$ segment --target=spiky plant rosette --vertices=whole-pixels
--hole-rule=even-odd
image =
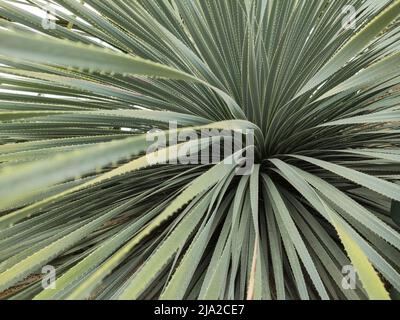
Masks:
[[[65,0],[0,1],[0,290],[2,298],[21,299],[386,299],[400,290],[400,184],[400,79],[399,26],[400,1],[322,0],[140,0],[86,1]],[[177,132],[206,128],[234,132],[254,131],[254,143],[234,153],[244,159],[253,148],[255,163],[250,175],[236,175],[240,161],[201,164],[149,161],[147,133],[155,129],[172,136],[171,121],[177,121]],[[44,267],[54,267],[56,281],[51,290],[43,286]],[[166,149],[185,148],[194,140],[167,144]],[[49,14],[44,18],[34,13],[39,9]],[[354,286],[349,281],[352,269],[356,278]],[[202,149],[211,147],[205,139],[201,143]]]

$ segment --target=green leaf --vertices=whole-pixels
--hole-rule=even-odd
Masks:
[[[341,68],[353,58],[373,40],[386,27],[396,18],[400,15],[400,1],[396,0],[366,25],[349,40],[330,60],[323,68],[319,70],[317,74],[311,79],[308,82],[297,95],[298,96],[306,92],[320,84],[327,79]]]
[[[394,222],[400,225],[400,202],[398,201],[393,200],[391,206],[391,216]]]

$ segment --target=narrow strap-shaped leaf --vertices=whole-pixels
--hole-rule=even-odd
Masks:
[[[264,199],[264,204],[265,212],[267,222],[269,244],[271,255],[272,265],[273,271],[276,290],[276,298],[279,300],[286,300],[285,287],[285,283],[283,265],[283,255],[281,245],[281,238],[278,230],[273,212],[272,206],[270,202]],[[265,199],[268,199],[267,188],[263,178],[263,194]]]
[[[259,187],[260,165],[255,165],[252,173],[250,177],[250,184],[249,188],[250,196],[250,201],[255,233],[254,250],[252,254],[252,261],[251,272],[249,278],[249,284],[248,288],[247,297],[249,300],[254,299],[260,299],[262,294],[262,289],[263,285],[262,281],[261,258],[260,241],[259,218]]]
[[[126,298],[129,296],[132,299],[137,299],[140,295],[162,270],[175,253],[183,246],[193,232],[204,215],[211,198],[212,194],[207,193],[185,216],[165,240],[155,251],[128,283],[123,294]]]
[[[83,149],[56,156],[48,160],[25,164],[18,166],[18,170],[15,168],[11,168],[0,173],[2,179],[0,183],[1,188],[0,195],[5,197],[0,198],[0,205],[6,206],[14,201],[30,195],[24,194],[24,190],[31,190],[33,185],[38,188],[82,174],[96,169],[100,166],[104,166],[109,163],[144,152],[152,143],[146,140],[146,136],[139,136],[118,141],[114,141],[93,146]],[[37,209],[61,197],[94,185],[116,176],[151,165],[148,159],[153,159],[151,154],[131,161],[124,165],[102,175],[86,183],[67,190],[59,194],[54,195],[24,208],[13,212],[0,218],[0,228],[5,227],[20,220],[29,215]],[[221,129],[234,130],[244,128],[249,125],[247,121],[240,121],[229,121],[189,128],[189,130],[204,129]],[[181,148],[185,148],[188,144],[195,145],[197,144],[205,146],[202,142],[209,143],[211,142],[207,139],[197,141],[192,141],[187,144],[176,146],[171,146],[170,149],[160,151],[155,153],[159,155],[156,159],[166,159],[166,156],[172,154],[178,155],[177,151]],[[164,133],[168,136],[186,130],[185,129],[171,130]],[[11,197],[14,189],[20,190]],[[9,184],[13,187],[4,187]],[[28,184],[27,179],[31,179]]]
[[[371,300],[390,300],[389,295],[384,286],[381,280],[369,261],[361,249],[348,233],[346,229],[346,224],[343,223],[342,219],[337,216],[323,201],[327,214],[331,217],[331,222],[334,226],[355,268],[368,295]]]
[[[70,299],[78,298],[82,296],[86,296],[94,286],[98,285],[101,280],[119,263],[123,260],[130,251],[140,243],[143,239],[157,228],[160,224],[166,220],[196,196],[214,185],[223,177],[228,173],[237,165],[233,162],[230,166],[223,163],[218,164],[201,176],[193,181],[179,196],[174,199],[166,209],[153,220],[127,243],[115,253],[103,264],[83,283],[79,287],[75,289],[74,293],[69,296]]]
[[[311,188],[309,184],[300,177],[294,170],[287,166],[281,165],[275,161],[275,162],[282,171],[282,175],[291,183],[295,186],[298,191],[333,225],[345,247],[348,254],[356,269],[361,268],[362,275],[361,280],[370,298],[387,299],[388,295],[382,283],[365,254],[351,238],[346,230],[351,227],[332,210],[318,195],[315,190]]]
[[[393,229],[366,209],[344,193],[340,191],[332,185],[326,182],[315,175],[310,174],[298,168],[288,165],[300,175],[300,176],[313,186],[338,206],[347,212],[358,221],[400,250],[400,235]],[[278,165],[279,159],[273,162],[279,166],[283,166],[281,161]]]
[[[272,180],[268,176],[262,175],[269,189],[267,189],[276,212],[275,212],[278,221],[281,220],[284,227],[298,253],[298,254],[309,274],[316,288],[322,299],[329,299],[328,295],[320,277],[315,267],[315,265],[311,257],[291,216],[278,190]]]
[[[327,79],[345,65],[350,59],[354,57],[372,41],[376,36],[400,14],[400,0],[396,0],[385,9],[351,38],[334,56],[323,68],[319,70],[317,74],[311,79],[308,82],[297,95],[298,96],[306,92],[315,87]]]
[[[394,222],[396,222],[396,224],[400,226],[400,202],[398,201],[393,200],[391,204],[391,216]]]
[[[371,113],[366,115],[356,116],[333,121],[329,122],[319,125],[319,127],[334,126],[342,125],[361,124],[370,124],[390,122],[400,122],[400,108],[390,108],[390,109],[378,112]]]
[[[224,91],[209,84],[203,80],[179,70],[157,63],[138,57],[131,56],[113,51],[75,43],[67,40],[51,39],[37,35],[34,37],[22,33],[6,31],[2,30],[0,34],[2,45],[0,48],[0,54],[30,61],[84,69],[94,71],[124,74],[141,75],[199,82],[209,87],[217,93],[226,102],[232,113],[232,115],[240,119],[245,119],[245,115],[235,101]]]
[[[338,165],[332,163],[309,157],[296,155],[292,155],[292,157],[300,159],[318,166],[323,168],[347,179],[348,179],[369,189],[386,196],[394,200],[400,201],[400,186],[395,184],[355,170]]]
[[[382,83],[387,80],[392,78],[398,75],[397,71],[400,66],[400,53],[395,53],[385,58],[372,65],[354,76],[343,82],[339,85],[322,95],[319,99],[321,100],[342,92],[345,91],[356,91],[374,84],[378,82]]]

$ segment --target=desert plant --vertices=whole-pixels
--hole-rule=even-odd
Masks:
[[[0,9],[0,271],[1,298],[26,299],[390,299],[390,292],[400,291],[400,236],[399,232],[400,170],[400,90],[399,20],[400,1],[352,0],[112,0],[52,0],[0,1]],[[157,128],[169,136],[192,129],[198,132],[203,128],[222,129],[216,137],[183,142],[169,141],[166,151],[185,148],[193,157],[228,138],[226,132],[243,134],[243,140],[254,131],[254,143],[235,152],[235,161],[210,164],[149,161],[147,132]],[[49,291],[43,288],[40,274],[44,265],[55,266],[57,287]],[[250,175],[236,175],[238,169],[253,150],[255,163]],[[347,272],[353,270],[357,276],[357,285],[349,290]],[[34,14],[34,8],[49,12],[46,18]],[[168,128],[172,120],[177,122],[177,130]],[[172,160],[173,152],[167,152],[167,160]]]

